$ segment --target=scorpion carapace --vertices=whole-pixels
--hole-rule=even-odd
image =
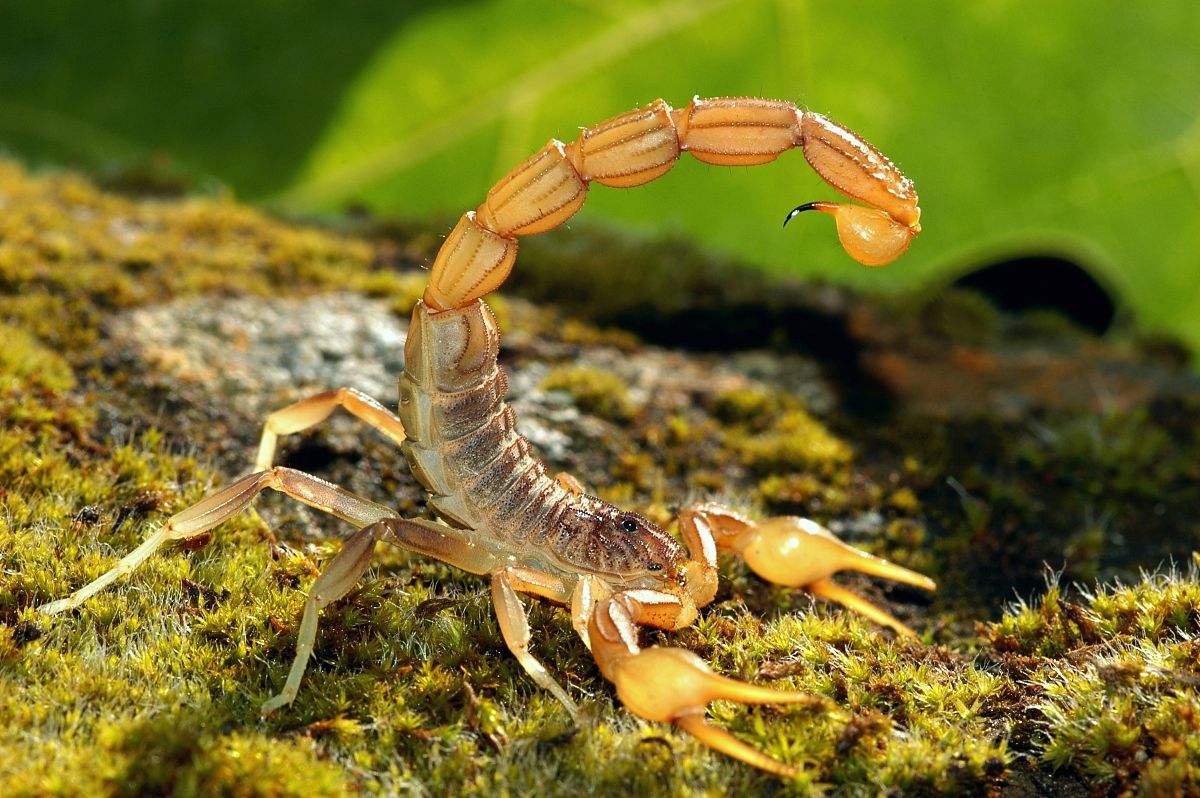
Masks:
[[[502,284],[512,269],[520,238],[559,226],[583,205],[590,182],[621,188],[639,185],[665,174],[684,151],[709,164],[732,166],[763,164],[797,145],[824,181],[862,204],[806,203],[787,216],[812,209],[833,215],[845,251],[865,265],[884,265],[903,253],[920,229],[920,211],[912,183],[878,150],[848,129],[787,102],[747,98],[697,99],[677,110],[660,100],[587,129],[569,145],[553,140],[491,188],[483,204],[461,217],[435,258],[428,286],[409,326],[398,416],[354,389],[330,390],[275,412],[266,420],[254,472],[173,516],[109,571],[69,597],[41,607],[48,614],[70,609],[136,567],[165,541],[196,536],[236,514],[265,488],[275,489],[358,527],[312,585],[300,624],[296,656],[282,692],[262,705],[265,713],[293,700],[314,644],[320,608],[344,595],[366,570],[376,542],[385,540],[489,578],[502,638],[530,676],[576,716],[574,700],[529,652],[530,632],[520,594],[531,594],[568,607],[573,626],[628,710],[647,719],[673,722],[711,746],[756,766],[785,776],[795,770],[704,721],[707,703],[718,698],[746,703],[810,702],[811,695],[762,688],[712,674],[699,658],[684,649],[638,647],[639,626],[672,630],[687,626],[716,595],[718,554],[739,555],[760,577],[844,604],[905,635],[914,634],[895,618],[830,580],[835,571],[854,570],[933,590],[930,579],[847,546],[814,522],[788,516],[755,522],[714,504],[685,509],[677,522],[681,542],[645,518],[588,495],[573,476],[549,474],[517,429],[500,366],[497,326],[482,298]],[[314,426],[340,406],[399,444],[439,520],[411,519],[308,474],[272,465],[277,437]]]

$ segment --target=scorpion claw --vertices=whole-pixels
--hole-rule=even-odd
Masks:
[[[884,610],[829,579],[824,579],[806,586],[807,590],[817,596],[837,603],[864,616],[877,624],[891,628],[902,636],[913,638],[919,637],[915,631]]]
[[[728,732],[707,722],[704,716],[707,705],[714,700],[725,700],[746,704],[784,703],[823,704],[823,700],[810,694],[796,691],[780,691],[735,680],[715,674],[694,652],[679,648],[653,647],[619,658],[609,666],[608,676],[615,685],[618,696],[627,709],[639,716],[654,721],[671,722],[709,746],[752,765],[783,776],[793,776],[797,770],[740,741]]]
[[[805,588],[816,595],[838,603],[904,635],[915,636],[914,632],[888,613],[833,582],[829,577],[838,571],[851,570],[892,580],[926,590],[936,590],[936,583],[925,576],[845,544],[825,528],[810,520],[796,517],[778,517],[751,526],[739,534],[734,545],[751,569],[768,581],[782,585]]]
[[[702,714],[680,716],[675,722],[676,725],[711,748],[762,770],[789,778],[795,776],[798,772],[797,768],[785,764],[743,742],[725,730],[707,722]]]

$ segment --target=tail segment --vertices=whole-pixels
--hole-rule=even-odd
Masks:
[[[802,146],[809,164],[832,186],[872,207],[827,205],[832,209],[854,209],[854,228],[848,236],[842,218],[838,216],[839,234],[850,255],[875,266],[899,256],[920,229],[917,198],[911,182],[885,156],[859,136],[817,114],[802,111],[790,102],[749,98],[693,99],[685,108],[673,109],[661,99],[582,131],[580,137],[567,145],[555,139],[499,181],[478,208],[465,214],[451,232],[436,257],[423,301],[434,311],[461,307],[497,289],[510,273],[517,254],[517,237],[544,232],[560,225],[582,207],[591,181],[614,187],[632,187],[651,181],[668,171],[684,150],[705,163],[729,166],[766,164],[793,147]]]

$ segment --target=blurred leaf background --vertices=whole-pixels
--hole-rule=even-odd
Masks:
[[[244,197],[292,213],[336,212],[356,203],[390,215],[451,217],[478,203],[489,184],[553,135],[567,140],[584,126],[660,96],[679,106],[693,95],[749,94],[793,99],[857,129],[893,157],[918,184],[926,229],[905,260],[885,271],[859,270],[840,253],[827,219],[809,219],[782,232],[778,223],[793,204],[832,196],[796,154],[755,170],[708,167],[686,159],[666,178],[635,190],[595,189],[583,215],[647,233],[672,232],[778,272],[820,276],[873,289],[935,288],[976,267],[1012,258],[1053,255],[1082,265],[1147,329],[1170,332],[1200,349],[1200,5],[1193,2],[1111,3],[1052,1],[906,2],[717,0],[426,3],[366,0],[353,3],[114,0],[108,3],[19,1],[0,5],[0,147],[26,161],[97,167],[166,155],[189,174],[215,177]]]

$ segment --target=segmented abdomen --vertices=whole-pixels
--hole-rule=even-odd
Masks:
[[[430,505],[450,524],[477,531],[498,542],[540,547],[569,504],[569,494],[547,475],[543,465],[532,455],[529,443],[515,429],[515,414],[505,401],[507,381],[497,362],[499,339],[493,316],[481,300],[460,308],[432,313],[421,303],[414,312],[405,349],[406,365],[400,383],[400,414],[408,437],[402,448],[416,477],[430,493]]]

